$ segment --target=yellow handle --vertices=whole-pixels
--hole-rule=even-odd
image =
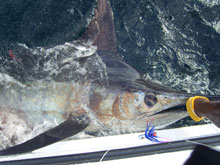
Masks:
[[[189,115],[193,120],[197,122],[202,120],[203,119],[205,118],[203,117],[198,117],[196,114],[194,108],[195,110],[194,102],[195,100],[200,98],[205,99],[208,101],[210,100],[206,97],[200,96],[193,96],[195,97],[191,97],[187,100],[186,105],[187,111]]]

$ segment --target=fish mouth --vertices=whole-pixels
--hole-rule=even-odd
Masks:
[[[150,101],[152,102],[152,99],[149,97],[148,96],[150,94],[146,94],[144,100],[144,101],[147,106],[142,112],[146,111],[145,112],[147,116],[152,116],[156,114],[169,112],[179,110],[177,109],[181,109],[186,110],[185,106],[186,104],[186,102],[189,97],[188,95],[182,94],[170,94],[172,93],[166,94],[159,94],[158,93],[151,96],[154,96],[154,104],[152,103],[152,106],[148,106],[148,100],[150,103]],[[147,96],[147,99],[146,97]]]
[[[211,102],[220,102],[220,96],[218,95],[214,96],[210,95],[201,95],[186,93],[155,93],[154,97],[155,97],[156,100],[154,105],[148,109],[150,110],[145,113],[149,116],[150,116],[164,112],[165,113],[168,111],[175,111],[179,109],[181,109],[187,111],[186,108],[186,103],[187,101],[190,97],[199,96],[207,97]]]
[[[178,120],[187,117],[185,116],[189,116],[188,115],[186,108],[186,105],[184,104],[178,104],[180,105],[176,105],[168,108],[163,109],[159,111],[152,112],[148,113],[150,112],[143,112],[139,114],[139,115],[132,119],[135,120],[141,120],[156,119],[159,115],[160,117],[158,118],[163,118],[161,117],[166,116],[174,114],[179,114],[177,113],[184,115],[181,117],[182,116],[177,117],[179,118]],[[175,116],[174,117],[175,119]]]
[[[186,112],[187,114],[186,105],[185,104],[181,104],[179,105],[175,105],[177,106],[170,107],[166,109],[162,110],[161,111],[150,114],[150,116],[148,113],[147,117],[150,117],[163,114],[167,113],[178,112],[176,111],[181,112]]]
[[[138,116],[132,120],[134,125],[138,125],[139,128],[143,130],[146,129],[146,123],[152,121],[153,126],[157,129],[162,129],[169,125],[170,125],[188,116],[187,110],[186,109],[186,105],[184,104],[181,104],[177,105],[170,107],[166,109],[161,110],[161,111],[149,114],[150,113],[143,113],[142,115]]]
[[[181,114],[181,115],[174,115],[174,117],[175,119],[175,116],[178,116],[179,119],[176,120],[179,120],[188,116],[188,113],[186,107],[186,102],[189,97],[193,97],[198,95],[189,94],[185,95],[184,94],[180,96],[185,98],[186,101],[183,101],[183,102],[170,107],[165,108],[158,111],[154,111],[146,112],[141,113],[139,117],[134,120],[137,120],[149,118],[157,118],[157,116],[164,116],[176,114]],[[215,102],[220,102],[220,96],[201,95],[199,96],[202,96],[207,97],[210,101]],[[182,117],[180,116],[183,115]]]
[[[168,108],[163,109],[159,111],[150,112],[149,114],[149,112],[145,113],[142,113],[143,116],[141,117],[152,117],[157,115],[166,114],[164,113],[169,113],[171,114],[173,112],[178,112],[176,111],[181,112],[186,112],[187,114],[186,105],[184,104],[178,104],[180,105],[176,105]]]

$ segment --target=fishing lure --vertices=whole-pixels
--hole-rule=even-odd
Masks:
[[[161,141],[157,139],[162,137],[157,136],[157,132],[156,131],[155,126],[152,126],[151,128],[152,121],[155,119],[152,119],[149,124],[148,120],[147,123],[147,127],[145,131],[145,134],[144,135],[140,135],[140,138],[143,139],[144,137],[149,140],[153,142],[157,142],[162,143],[166,141]],[[164,137],[163,139],[165,139]]]

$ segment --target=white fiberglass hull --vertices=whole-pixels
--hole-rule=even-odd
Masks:
[[[11,163],[20,163],[24,164],[33,163],[33,164],[41,162],[42,163],[52,164],[57,163],[60,161],[65,164],[74,163],[80,163],[97,162],[101,161],[105,164],[111,163],[115,164],[119,164],[129,162],[138,162],[142,164],[151,161],[155,164],[169,160],[168,164],[183,164],[184,162],[189,156],[192,151],[193,146],[197,143],[207,144],[211,146],[212,144],[220,150],[220,129],[212,124],[205,125],[186,127],[181,128],[160,130],[157,131],[157,136],[161,137],[159,140],[169,142],[167,143],[154,143],[146,139],[140,139],[140,135],[145,134],[143,133],[126,134],[122,135],[101,137],[95,138],[91,138],[79,140],[68,140],[62,141],[46,147],[36,150],[31,153],[23,154],[19,155],[5,156],[0,157],[0,163],[6,162]],[[214,138],[211,143],[206,140],[210,138]],[[166,145],[166,149],[163,149],[162,145]],[[174,147],[180,145],[183,147]],[[114,158],[114,151],[116,155]],[[113,158],[117,160],[110,160]],[[109,160],[111,161],[105,161],[103,160]],[[219,139],[217,141],[214,139]],[[77,136],[81,136],[80,134]],[[125,152],[129,150],[129,152]]]

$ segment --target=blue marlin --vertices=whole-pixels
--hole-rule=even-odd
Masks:
[[[117,53],[117,46],[114,25],[113,13],[110,5],[107,0],[98,0],[93,19],[86,29],[84,34],[77,40],[48,48],[42,47],[30,48],[23,44],[17,44],[10,52],[10,56],[16,57],[4,63],[4,67],[1,71],[0,78],[0,155],[16,154],[29,152],[56,142],[73,136],[80,132],[84,132],[86,135],[93,136],[115,135],[120,134],[144,131],[146,127],[146,121],[154,118],[154,125],[158,128],[162,128],[183,118],[188,116],[185,106],[188,97],[195,95],[175,91],[149,80],[144,79],[136,70],[123,61]],[[213,96],[209,96],[210,101],[218,98]]]

